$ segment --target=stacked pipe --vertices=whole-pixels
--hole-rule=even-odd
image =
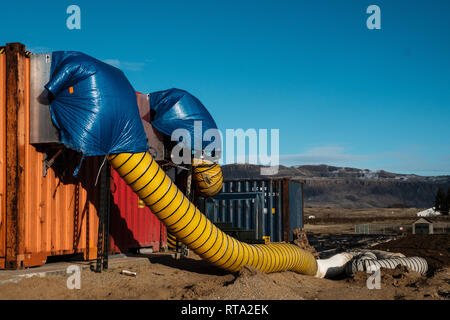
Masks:
[[[315,275],[317,270],[317,263],[313,255],[292,244],[278,243],[252,245],[238,241],[226,234],[218,228],[202,213],[198,210],[176,186],[155,161],[147,151],[143,153],[123,153],[110,155],[108,158],[112,166],[139,197],[165,225],[170,233],[201,257],[216,266],[231,271],[237,271],[245,265],[253,267],[267,273],[281,271],[290,270],[309,275]]]

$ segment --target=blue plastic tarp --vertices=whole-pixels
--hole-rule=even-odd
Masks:
[[[167,90],[150,93],[150,108],[154,113],[151,124],[155,128],[159,131],[168,136],[172,136],[172,133],[177,129],[184,129],[189,132],[191,139],[191,148],[195,149],[195,142],[194,138],[202,141],[198,145],[204,148],[211,142],[203,140],[203,136],[206,131],[210,129],[217,129],[217,125],[211,115],[201,102],[195,97],[186,91],[179,89],[173,88]],[[194,127],[195,121],[201,121],[201,137],[194,137]]]
[[[67,147],[80,152],[85,156],[96,156],[126,152],[144,152],[148,150],[147,139],[141,120],[138,109],[135,91],[122,71],[112,66],[80,52],[68,51],[57,51],[52,53],[51,75],[50,80],[45,86],[53,96],[50,105],[52,120],[59,130],[61,142]]]

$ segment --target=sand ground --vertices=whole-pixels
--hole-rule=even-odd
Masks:
[[[402,252],[408,255],[420,254],[429,261],[433,271],[424,277],[406,269],[390,270],[381,270],[381,289],[368,290],[366,283],[369,274],[361,273],[351,276],[333,280],[327,279],[319,279],[294,273],[289,271],[271,274],[264,274],[254,269],[245,267],[238,273],[227,272],[210,265],[191,252],[188,258],[176,260],[168,253],[141,255],[139,260],[133,259],[122,259],[100,274],[95,273],[86,268],[81,272],[81,290],[68,290],[66,283],[68,275],[62,274],[24,279],[16,283],[5,283],[0,286],[0,299],[161,299],[165,300],[194,299],[219,300],[236,299],[273,299],[277,300],[330,299],[387,299],[391,300],[402,299],[449,299],[450,293],[449,237],[427,238],[430,248],[422,247],[420,239],[406,240],[402,238],[389,242],[373,239],[369,241],[353,240],[351,228],[353,222],[342,221],[338,223],[325,223],[307,224],[305,229],[310,233],[310,237],[321,239],[332,247],[335,240],[337,248],[344,238],[344,243],[354,242],[356,248],[376,247],[393,252]],[[359,210],[347,213],[353,218],[367,214]],[[133,277],[121,274],[122,269],[136,272],[137,276]],[[333,215],[326,210],[321,213],[316,210],[315,215]],[[0,272],[0,279],[8,278],[7,274]],[[386,214],[390,214],[387,210],[380,217]],[[391,217],[390,221],[397,221]]]

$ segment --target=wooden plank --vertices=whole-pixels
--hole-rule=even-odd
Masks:
[[[6,259],[6,268],[15,269],[22,266],[18,258],[19,248],[23,240],[20,235],[19,228],[19,203],[18,201],[20,189],[21,169],[21,164],[19,160],[19,141],[21,140],[18,134],[18,114],[19,110],[24,110],[25,106],[25,86],[24,71],[25,45],[18,43],[11,43],[6,45],[5,51],[6,57],[6,165],[7,169],[6,178]]]
[[[5,203],[6,181],[6,162],[5,158],[6,154],[5,152],[6,144],[6,122],[5,118],[6,106],[5,96],[6,92],[6,64],[4,52],[4,47],[0,47],[0,268],[4,268],[5,263],[6,249],[6,208]]]

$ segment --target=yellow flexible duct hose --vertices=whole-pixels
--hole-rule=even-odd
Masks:
[[[203,197],[211,197],[217,194],[221,191],[223,184],[223,177],[221,168],[219,164],[214,162],[202,159],[196,159],[194,158],[192,162],[193,170],[193,182],[196,189],[199,195]],[[173,249],[176,248],[178,242],[175,236],[168,232],[167,235],[167,241],[168,247]]]
[[[231,271],[236,271],[245,265],[253,267],[267,273],[286,270],[290,270],[309,275],[315,275],[317,270],[317,262],[311,254],[292,244],[278,243],[252,245],[238,241],[226,234],[218,228],[188,200],[153,159],[147,151],[146,153],[125,153],[110,155],[108,158],[112,166],[140,198],[165,225],[170,233],[201,257],[216,266]]]
[[[221,168],[219,164],[210,161],[199,159],[193,159],[192,166],[193,164],[193,178],[196,189],[199,195],[205,197],[211,197],[219,193],[222,188],[223,182],[223,177]]]
[[[167,232],[167,243],[168,247],[172,248],[172,249],[176,248],[177,244],[177,240],[176,237],[169,232]]]

